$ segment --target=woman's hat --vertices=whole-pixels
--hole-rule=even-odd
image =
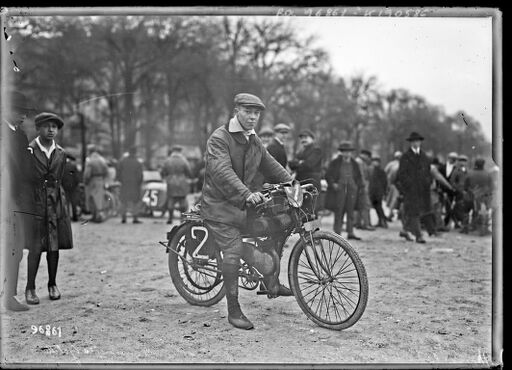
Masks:
[[[43,124],[43,123],[52,121],[56,123],[58,127],[58,130],[62,128],[64,124],[63,120],[57,115],[53,113],[45,112],[44,112],[37,115],[34,120],[35,122],[35,126],[38,127]]]
[[[409,141],[422,141],[425,139],[421,135],[416,132],[412,132],[406,140]]]

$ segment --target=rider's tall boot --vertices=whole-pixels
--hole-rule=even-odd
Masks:
[[[253,324],[246,317],[241,310],[238,300],[238,274],[239,266],[232,264],[223,264],[222,270],[224,281],[224,285],[226,292],[226,297],[228,309],[228,322],[237,328],[249,330],[254,328]]]

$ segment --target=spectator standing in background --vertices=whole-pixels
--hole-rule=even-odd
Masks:
[[[264,127],[258,132],[258,136],[261,141],[263,146],[268,150],[269,147],[274,137],[274,131],[268,127]],[[255,189],[261,190],[268,179],[265,179],[265,177],[261,171],[258,171],[254,177],[253,183],[250,185]]]
[[[287,138],[290,131],[290,127],[283,123],[279,123],[273,128],[274,134],[273,139],[267,147],[267,151],[276,159],[278,163],[286,169],[288,163],[286,150],[284,144]]]
[[[189,180],[192,176],[190,165],[187,159],[182,153],[182,146],[174,146],[171,150],[168,157],[164,163],[161,172],[163,178],[165,178],[167,185],[167,208],[169,212],[169,216],[167,224],[172,224],[173,218],[174,208],[177,202],[180,212],[187,211],[188,203],[186,197],[188,194],[190,189]]]
[[[472,207],[473,201],[471,194],[465,190],[465,182],[468,175],[468,171],[467,167],[468,157],[465,155],[459,155],[455,169],[454,169],[449,183],[455,188],[455,203],[453,209],[453,217],[456,223],[461,225],[460,233],[469,233],[469,213]]]
[[[295,178],[299,181],[309,179],[311,179],[311,183],[320,191],[321,187],[322,169],[322,150],[315,142],[315,135],[311,130],[307,129],[299,133],[299,139],[301,146],[301,148],[296,155],[295,159],[289,162],[290,169],[296,172]]]
[[[264,147],[267,148],[272,141],[274,136],[274,132],[271,128],[267,127],[263,127],[259,132],[258,135],[260,138]]]
[[[432,181],[430,160],[425,153],[421,149],[421,145],[424,138],[416,132],[412,132],[406,140],[410,142],[410,147],[401,157],[397,176],[396,185],[399,191],[403,196],[403,220],[404,230],[400,232],[400,236],[410,240],[412,239],[409,234],[410,231],[416,238],[416,243],[427,243],[421,234],[420,219],[422,215],[430,212],[431,205],[430,194],[430,188]]]
[[[86,203],[88,211],[92,214],[91,220],[95,222],[102,222],[105,218],[104,214],[105,202],[105,185],[109,175],[109,170],[107,162],[101,155],[98,148],[93,143],[87,148],[90,153],[86,160],[84,168],[83,177],[85,188]]]
[[[39,134],[29,145],[39,184],[35,187],[36,221],[37,225],[35,229],[36,241],[29,246],[27,283],[25,293],[25,297],[28,304],[39,304],[39,299],[36,293],[35,282],[42,252],[46,252],[46,256],[48,271],[48,288],[50,300],[58,300],[61,296],[56,284],[56,279],[59,257],[59,250],[73,248],[71,224],[67,210],[64,191],[61,186],[66,164],[66,153],[55,141],[58,132],[64,124],[60,117],[52,113],[40,113],[35,118],[35,124]]]
[[[400,194],[395,184],[396,179],[396,175],[398,171],[399,166],[399,162],[402,155],[402,151],[396,151],[394,154],[394,159],[385,166],[384,170],[386,174],[387,178],[388,188],[388,192],[387,196],[386,203],[389,209],[389,214],[386,220],[390,222],[393,220],[394,210],[398,210],[399,206],[399,198]]]
[[[472,224],[478,229],[480,236],[490,234],[489,225],[489,211],[491,207],[492,194],[493,190],[493,182],[492,175],[484,169],[485,161],[483,158],[476,158],[474,165],[474,169],[469,172],[465,180],[465,191],[470,192],[474,201],[472,212]]]
[[[364,230],[372,231],[375,230],[371,225],[370,218],[370,214],[371,204],[369,196],[369,188],[371,173],[371,151],[364,149],[360,151],[360,155],[355,159],[360,167],[364,186],[360,191],[356,204],[355,221],[354,220],[355,227]]]
[[[1,183],[0,188],[5,195],[2,205],[1,220],[5,237],[5,245],[0,245],[1,257],[1,277],[0,284],[2,293],[2,306],[6,309],[12,311],[25,311],[29,309],[27,305],[23,304],[16,299],[19,270],[19,265],[23,256],[23,249],[28,247],[34,243],[33,233],[35,217],[35,187],[37,183],[37,178],[34,164],[28,147],[29,143],[26,133],[28,117],[33,115],[34,111],[29,105],[29,101],[25,95],[17,91],[11,91],[9,95],[11,105],[1,112],[3,120],[1,130],[2,143],[0,157],[2,164],[6,164],[5,170],[0,177]]]
[[[454,169],[456,168],[456,164],[458,156],[457,152],[450,152],[447,157],[447,162],[443,165],[439,166],[439,171],[446,180],[450,183],[453,173]],[[445,210],[444,225],[447,232],[449,229],[450,221],[453,220],[453,205],[455,194],[451,192],[445,192],[442,199],[444,206]]]
[[[383,199],[387,191],[388,186],[386,173],[384,171],[381,167],[381,158],[377,155],[373,155],[372,160],[371,173],[369,185],[369,195],[371,203],[376,212],[378,216],[378,222],[377,227],[388,228],[386,217],[382,208]]]
[[[133,224],[142,223],[138,218],[142,193],[143,173],[143,166],[141,162],[137,157],[137,148],[133,145],[129,150],[128,156],[123,157],[119,163],[116,173],[117,179],[121,183],[120,194],[120,199],[121,203],[120,210],[122,223],[126,223],[127,211],[129,208],[133,217]]]
[[[345,141],[340,144],[338,150],[340,154],[329,163],[325,178],[328,184],[325,205],[326,208],[334,212],[334,222],[333,231],[341,235],[343,220],[346,213],[346,230],[348,235],[347,239],[361,240],[361,238],[355,235],[353,229],[353,213],[355,204],[359,190],[363,187],[362,176],[360,172],[360,168],[356,161],[352,158],[353,149],[351,142]]]
[[[80,192],[81,174],[77,166],[75,157],[67,153],[67,158],[65,166],[64,174],[62,180],[62,186],[63,186],[72,216],[72,221],[78,221],[78,206],[80,202]]]

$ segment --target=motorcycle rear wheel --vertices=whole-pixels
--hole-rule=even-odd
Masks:
[[[179,294],[189,303],[193,305],[204,306],[210,306],[219,302],[225,296],[225,291],[221,273],[222,267],[222,261],[220,253],[216,251],[213,258],[203,262],[199,262],[191,256],[186,247],[186,228],[179,229],[170,241],[168,246],[169,250],[168,262],[170,275],[173,283]]]
[[[314,322],[319,326],[334,330],[344,330],[355,324],[362,316],[367,304],[369,290],[366,270],[358,254],[348,242],[336,233],[324,231],[317,231],[312,234],[313,243],[308,240],[306,249],[305,243],[300,240],[292,250],[289,261],[288,273],[291,288],[302,311]]]

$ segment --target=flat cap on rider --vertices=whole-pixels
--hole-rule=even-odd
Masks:
[[[239,105],[258,108],[261,110],[265,110],[266,108],[260,98],[252,94],[246,93],[240,93],[235,96],[234,100],[234,104],[238,106]]]
[[[64,124],[63,120],[57,115],[53,113],[45,112],[39,114],[34,118],[36,128],[37,128],[44,123],[52,121],[56,123],[58,127],[58,129],[61,129]]]

